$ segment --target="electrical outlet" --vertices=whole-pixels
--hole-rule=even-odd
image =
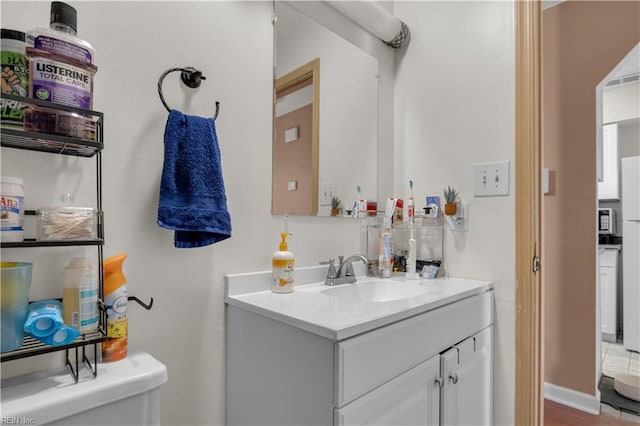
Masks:
[[[452,231],[469,231],[469,217],[468,202],[457,202],[457,211],[455,215],[451,216],[445,216],[447,222],[449,226]]]
[[[320,184],[320,196],[321,202],[319,203],[323,206],[331,206],[331,198],[337,194],[337,182],[329,182],[327,183]]]
[[[509,161],[498,162],[474,165],[474,196],[478,197],[501,196],[509,196],[510,172]]]

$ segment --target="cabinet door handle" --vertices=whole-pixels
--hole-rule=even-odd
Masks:
[[[453,384],[456,384],[458,381],[458,375],[456,373],[452,373],[449,377]]]
[[[444,384],[444,379],[443,381],[442,377],[437,377],[439,378],[435,379],[435,384],[440,388],[442,388]]]

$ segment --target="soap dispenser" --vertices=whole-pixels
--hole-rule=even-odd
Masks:
[[[281,235],[281,240],[278,251],[274,252],[272,259],[272,291],[275,293],[290,293],[294,291],[294,256],[292,252],[288,251],[288,246],[286,240],[287,235],[291,235],[284,231]]]

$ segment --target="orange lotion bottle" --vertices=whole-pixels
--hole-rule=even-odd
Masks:
[[[279,250],[274,253],[272,259],[272,291],[275,293],[290,293],[294,291],[294,255],[288,250],[288,246],[286,240],[288,233],[284,232],[280,234],[282,240],[279,246]]]
[[[109,257],[103,261],[104,273],[104,301],[107,308],[107,334],[108,340],[102,343],[102,362],[109,362],[123,359],[127,357],[128,331],[127,314],[128,302],[128,298],[126,282],[126,278],[122,270],[122,265],[128,254],[122,253]]]

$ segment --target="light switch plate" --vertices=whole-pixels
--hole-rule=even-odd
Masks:
[[[501,162],[478,164],[474,165],[474,196],[478,197],[505,196],[509,196],[510,174],[510,161],[503,161]]]

